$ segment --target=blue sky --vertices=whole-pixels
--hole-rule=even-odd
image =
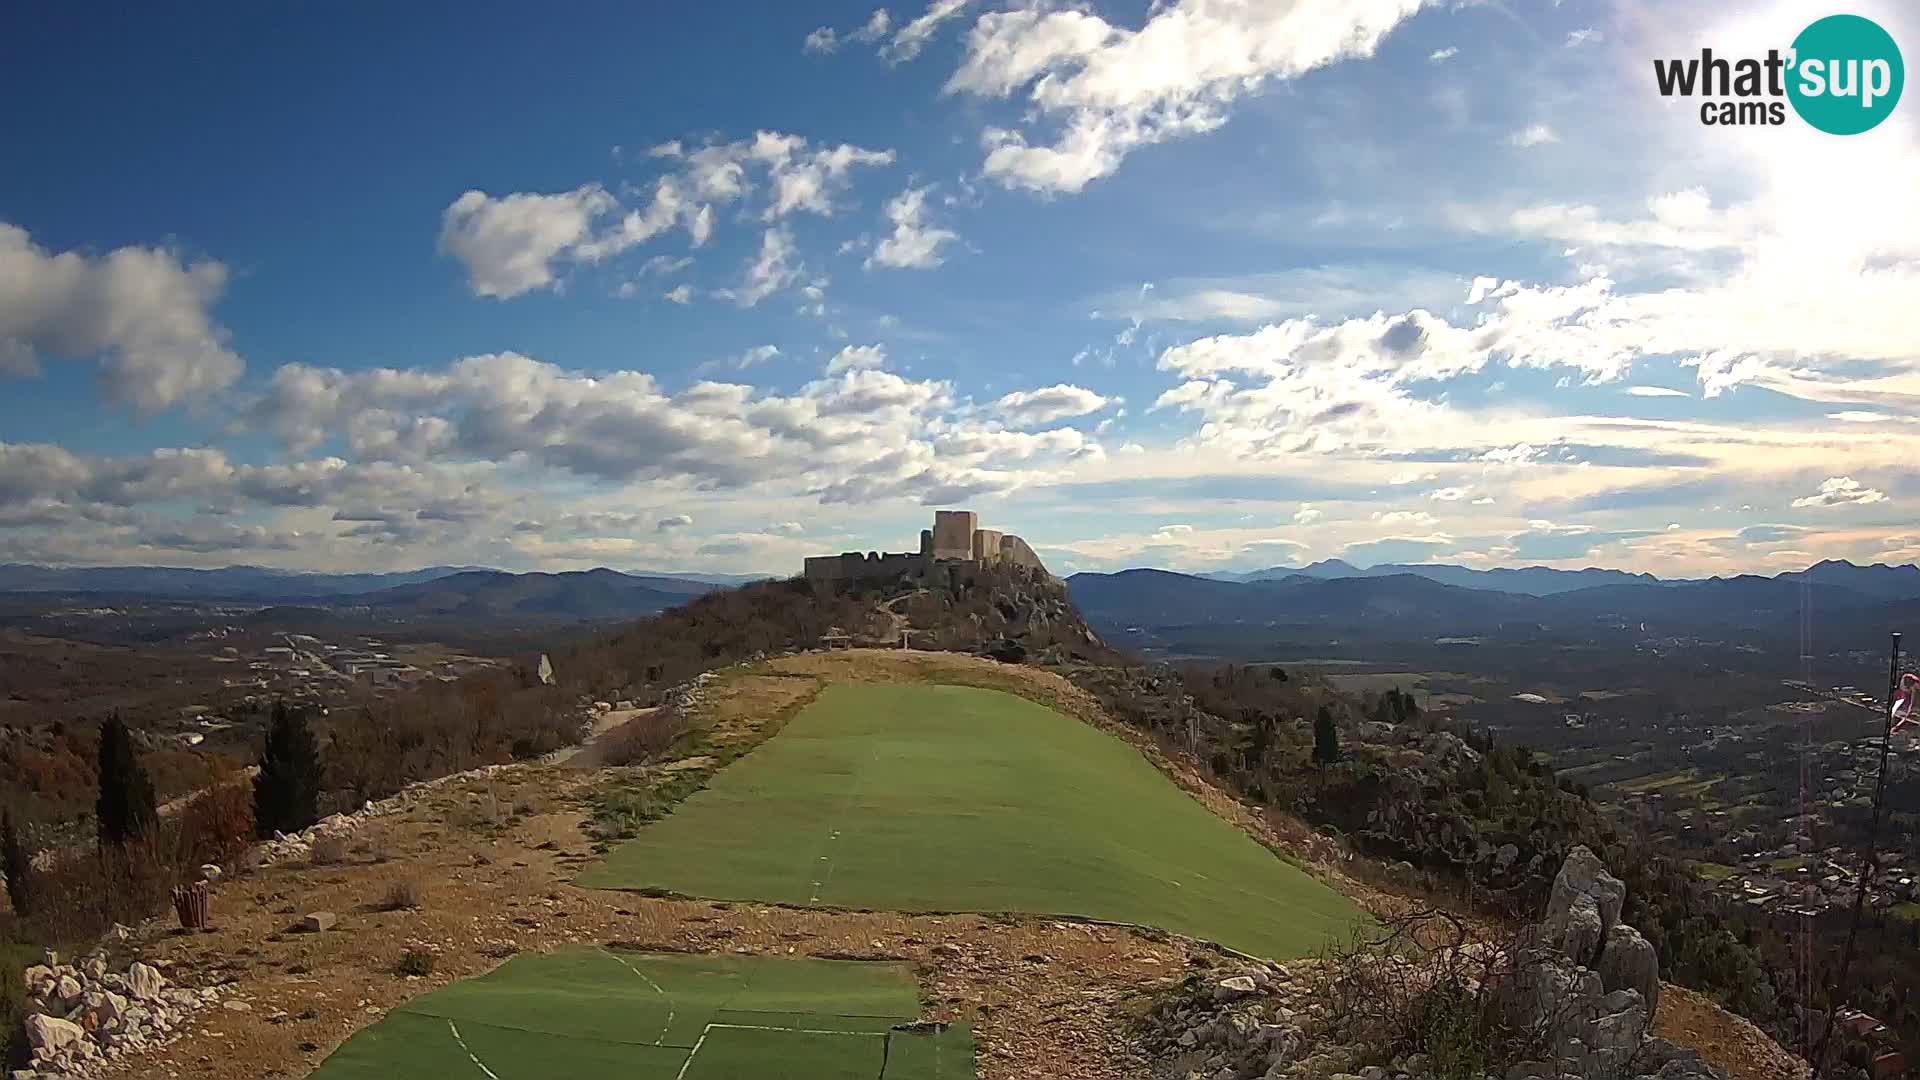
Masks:
[[[1774,571],[1828,557],[1907,562],[1920,556],[1920,323],[1920,149],[1911,102],[1870,133],[1841,139],[1801,125],[1716,130],[1653,89],[1651,58],[1783,48],[1816,12],[1786,3],[1734,13],[1647,3],[1248,2],[914,3],[574,7],[563,20],[511,5],[204,6],[165,15],[71,5],[10,15],[0,65],[0,147],[0,561],[387,569],[435,564],[782,572],[820,551],[909,547],[934,507],[963,506],[1031,540],[1057,572],[1139,565],[1235,570],[1319,559],[1615,566],[1666,573]],[[1920,27],[1894,4],[1859,4],[1905,43]]]

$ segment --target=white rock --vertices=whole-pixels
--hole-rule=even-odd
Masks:
[[[147,964],[136,962],[129,969],[126,980],[129,991],[134,997],[144,1000],[155,999],[165,986],[165,980],[155,968]]]
[[[1215,988],[1214,995],[1215,1001],[1234,1001],[1250,996],[1258,992],[1258,987],[1252,978],[1244,975],[1223,979]]]
[[[54,1055],[71,1046],[86,1044],[85,1033],[80,1025],[64,1020],[38,1014],[27,1016],[24,1025],[29,1042],[36,1052],[36,1057],[43,1053]]]

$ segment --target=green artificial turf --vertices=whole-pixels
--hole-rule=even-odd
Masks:
[[[643,954],[579,947],[516,958],[487,976],[456,983],[400,1007],[341,1046],[312,1075],[314,1080],[387,1080],[394,1077],[483,1077],[489,1072],[501,1080],[670,1080],[752,1076],[798,1080],[953,1080],[973,1076],[971,1031],[962,1024],[936,1032],[892,1029],[917,1017],[921,1005],[906,965],[799,958]]]
[[[717,775],[707,787],[580,875],[581,886],[663,890],[692,896],[812,906],[909,911],[1018,911],[1081,916],[1162,927],[1276,959],[1307,955],[1345,934],[1360,913],[1349,901],[1280,859],[1181,791],[1121,740],[1015,695],[975,688],[916,685],[832,686],[773,738]]]

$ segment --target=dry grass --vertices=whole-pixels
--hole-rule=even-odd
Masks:
[[[668,752],[688,729],[685,718],[675,710],[660,708],[642,713],[599,739],[601,764],[612,766],[627,766],[643,764],[655,760]]]

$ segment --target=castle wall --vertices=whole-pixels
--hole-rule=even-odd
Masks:
[[[810,579],[824,581],[899,577],[903,575],[924,579],[937,563],[948,564],[954,572],[969,572],[991,565],[1015,565],[1042,572],[1046,571],[1036,552],[1021,537],[998,530],[978,528],[977,514],[971,511],[936,511],[933,529],[920,531],[918,553],[849,552],[838,555],[809,557],[804,560],[804,575]]]
[[[1018,565],[1037,570],[1044,570],[1043,564],[1035,551],[1018,535],[1005,535],[1001,537],[999,557],[1002,562]]]
[[[807,578],[815,580],[851,580],[888,577],[923,573],[929,562],[925,557],[917,553],[850,552],[834,556],[807,557],[804,562],[804,573]]]
[[[976,557],[973,546],[975,532],[978,527],[976,513],[969,511],[936,511],[933,532],[933,558],[938,559],[970,560]]]
[[[1004,535],[1000,530],[976,529],[973,534],[972,549],[976,560],[985,563],[997,562],[1000,556],[1001,544]]]

